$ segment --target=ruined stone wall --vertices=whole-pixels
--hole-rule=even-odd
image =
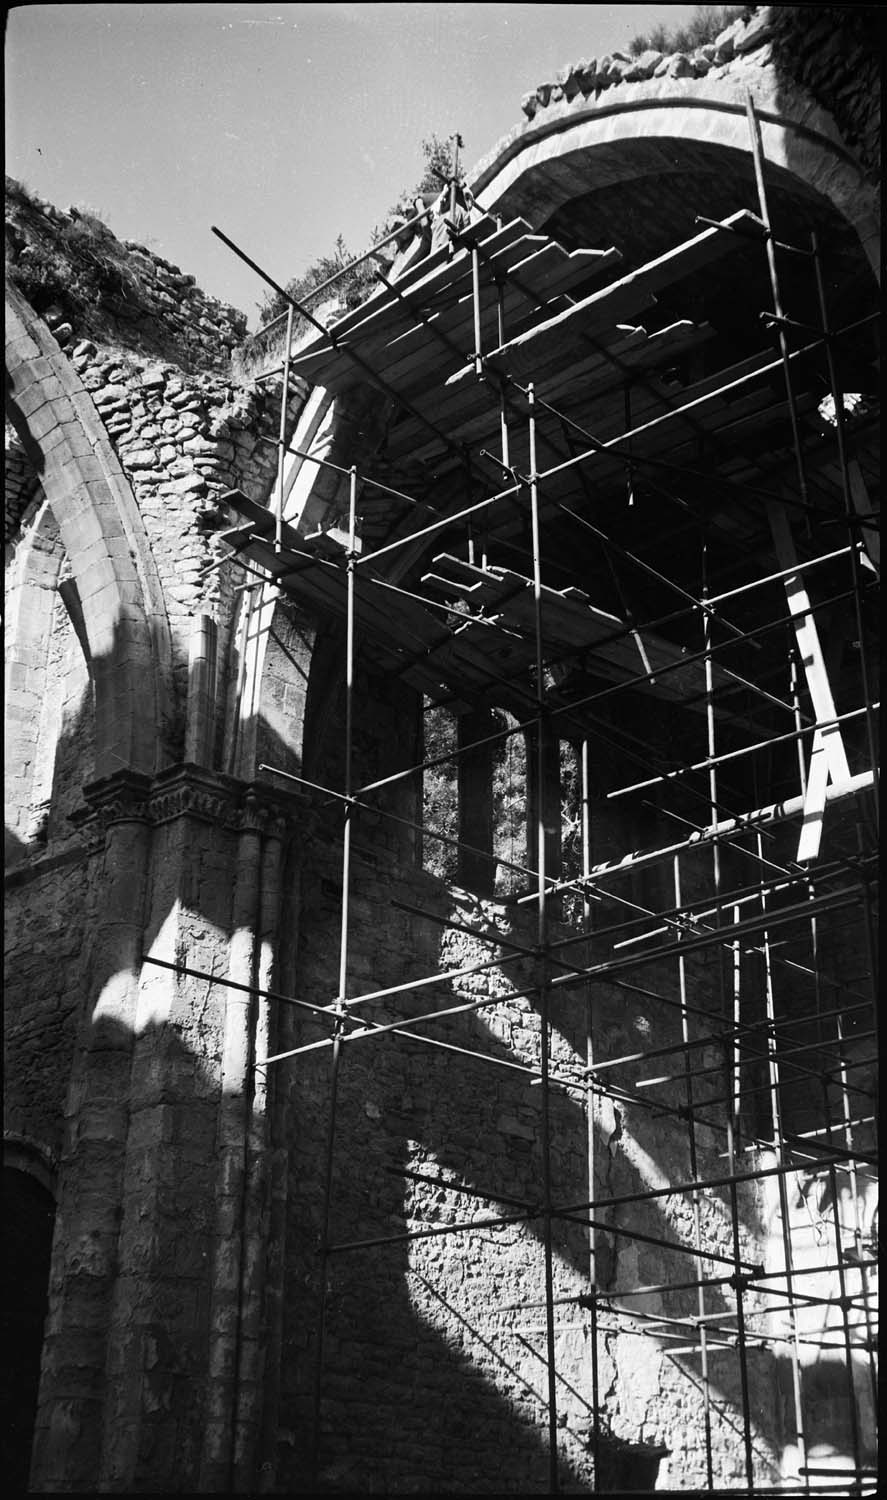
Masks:
[[[277,437],[279,388],[258,396],[230,376],[230,353],[244,320],[204,296],[174,267],[87,224],[88,235],[70,237],[78,219],[16,196],[11,206],[12,344],[7,348],[13,428],[7,567],[9,598],[6,1005],[7,1132],[59,1167],[57,1216],[33,1483],[38,1488],[192,1488],[226,1443],[228,1388],[210,1377],[231,1320],[222,1288],[231,1280],[232,1224],[241,1223],[244,1120],[238,1046],[239,1009],[226,988],[182,980],[143,960],[143,953],[249,979],[260,884],[272,906],[275,836],[239,783],[215,776],[240,664],[235,636],[244,573],[218,564],[228,555],[217,533],[231,522],[218,497],[234,484],[265,501],[276,470],[276,451],[262,436]],[[214,635],[217,657],[200,693],[195,692],[192,646],[197,631]],[[134,778],[128,726],[142,719]],[[186,748],[203,769],[176,779]],[[306,389],[295,384],[290,416],[296,420]]]
[[[254,1070],[256,1057],[326,1041],[328,1029],[287,1004],[245,1001],[258,984],[322,1006],[337,999],[342,897],[341,814],[325,803],[274,821],[283,798],[234,781],[225,733],[239,707],[243,570],[222,566],[223,491],[234,485],[263,502],[274,478],[277,392],[238,384],[226,363],[237,321],[200,298],[187,277],[138,248],[124,247],[152,287],[150,309],[127,321],[114,299],[93,314],[32,294],[134,500],[156,573],[170,642],[167,722],[157,724],[158,774],[89,793],[90,815],[69,821],[94,770],[95,690],[69,591],[78,558],[40,528],[22,436],[13,445],[16,586],[35,594],[34,552],[52,551],[49,628],[34,623],[51,689],[20,809],[20,863],[8,890],[11,1016],[16,1046],[12,1126],[62,1158],[62,1207],[53,1268],[37,1487],[178,1489],[253,1488],[256,1472],[278,1493],[310,1488],[321,1277],[329,1286],[319,1432],[321,1484],[329,1490],[511,1492],[547,1485],[543,1254],[540,1214],[542,1140],[535,914],[513,900],[520,883],[500,881],[495,902],[448,883],[449,865],[421,868],[418,777],[390,788],[376,813],[355,815],[347,978],[349,996],[489,963],[360,1008],[377,1022],[396,1022],[444,1004],[463,1008],[434,1031],[441,1048],[394,1036],[345,1044],[336,1096],[330,1241],[391,1240],[321,1257],[330,1095],[329,1047]],[[696,1312],[691,1199],[669,1189],[693,1175],[686,1122],[586,1085],[588,1007],[598,1062],[673,1043],[680,1036],[676,963],[634,985],[553,986],[552,1190],[556,1202],[578,1209],[554,1228],[557,1357],[564,1481],[576,1489],[590,1484],[593,1386],[588,1307],[590,1244],[581,1204],[650,1190],[647,1202],[602,1208],[595,1234],[594,1277],[611,1300],[599,1314],[597,1394],[608,1448],[597,1459],[609,1485],[627,1477],[632,1444],[665,1449],[661,1482],[706,1482],[698,1355],[669,1355],[668,1336],[648,1337],[639,1311],[682,1319]],[[338,788],[343,776],[340,630],[285,606],[270,617],[254,757]],[[386,775],[420,760],[417,697],[361,668],[355,708],[355,779]],[[771,1349],[751,1351],[752,1422],[760,1484],[778,1482],[786,1419],[785,1365]],[[742,1402],[735,1350],[712,1352],[715,1483],[741,1482],[744,1472],[736,1418]],[[217,630],[217,676],[200,772],[181,768],[194,712],[189,647],[202,616]],[[497,762],[495,848],[525,861],[527,758],[519,755],[512,783]],[[730,1276],[733,1251],[728,1190],[710,1193],[698,1209],[713,1278]],[[640,830],[597,801],[591,827],[598,860],[664,837],[654,821]],[[764,1257],[774,1206],[740,1186],[740,1256],[754,1265]],[[687,986],[698,1027],[721,1003],[718,960],[710,949],[687,960]],[[724,1172],[723,1107],[714,1105],[696,1132],[699,1172]],[[721,1095],[724,1059],[713,1045],[698,1054],[697,1100]],[[671,906],[667,870],[625,882],[631,900]],[[565,767],[569,859],[576,865],[575,759]],[[145,963],[142,954],[236,981],[239,991]],[[46,448],[60,425],[38,405],[24,425]],[[405,1241],[405,1231],[469,1223],[464,1233]],[[722,1280],[708,1308],[733,1311],[736,1292]],[[674,1110],[686,1097],[680,1079],[656,1092]],[[685,899],[706,886],[710,872],[687,869]],[[483,938],[489,929],[514,940],[518,957]],[[308,392],[296,383],[290,416],[295,421]],[[621,1084],[640,1081],[640,1062],[623,1066]],[[77,219],[36,209],[57,230]],[[620,1298],[640,1284],[669,1288]],[[66,1448],[59,1417],[77,1434]]]
[[[730,23],[717,37],[689,52],[662,53],[649,48],[637,57],[618,51],[599,58],[585,58],[562,69],[554,80],[543,82],[522,97],[522,111],[532,121],[541,111],[582,98],[595,102],[606,92],[606,103],[619,105],[627,92],[621,86],[656,80],[745,77],[749,87],[755,87],[755,75],[761,68],[772,68],[792,86],[801,85],[834,118],[847,145],[856,152],[875,182],[878,178],[880,161],[880,46],[875,6],[765,5],[747,7],[747,14]]]
[[[63,1099],[70,1065],[70,1019],[84,998],[77,958],[89,927],[92,854],[70,816],[83,808],[83,786],[95,777],[92,665],[84,658],[72,565],[35,472],[33,438],[9,428],[7,452],[7,576],[17,653],[7,683],[7,862],[23,867],[7,891],[7,993],[17,999],[6,1011],[16,1084],[23,1083],[16,1128],[23,1128],[29,1108],[41,1111],[33,1132],[57,1150]],[[184,749],[189,642],[195,615],[208,613],[218,622],[221,661],[228,650],[238,579],[228,568],[203,572],[223,555],[215,531],[228,520],[216,504],[219,492],[237,482],[257,498],[265,494],[275,469],[274,450],[257,442],[265,403],[225,379],[226,346],[243,330],[235,315],[202,297],[192,282],[157,257],[126,247],[152,311],[139,322],[111,322],[108,308],[102,309],[103,342],[79,334],[56,303],[46,311],[53,335],[130,485],[158,571],[174,645],[171,721],[154,727],[169,759]],[[13,271],[46,253],[45,242],[74,220],[46,205],[12,203]],[[173,349],[180,339],[178,362],[148,360],[135,346],[151,342],[152,318]],[[48,448],[55,431],[50,417],[35,430],[37,442]],[[52,951],[64,961],[48,987],[45,973]],[[214,704],[219,742],[225,705]],[[81,534],[88,545],[90,522],[84,517]],[[36,1067],[43,1085],[32,1087]],[[55,1080],[46,1085],[51,1062]]]
[[[520,1492],[547,1484],[544,1283],[541,1219],[507,1221],[541,1196],[541,1101],[531,1070],[538,1069],[540,1041],[535,962],[482,939],[485,931],[506,934],[529,953],[535,940],[535,912],[489,901],[371,860],[359,818],[351,907],[351,994],[482,964],[480,971],[360,1007],[373,1020],[389,1024],[440,1006],[468,1007],[431,1032],[438,1041],[483,1052],[491,1062],[393,1036],[344,1044],[337,1083],[330,1239],[334,1245],[376,1242],[330,1255],[321,1410],[321,1479],[331,1489],[406,1493],[429,1490]],[[619,1302],[618,1291],[692,1280],[698,1261],[657,1241],[694,1242],[690,1199],[667,1195],[599,1213],[595,1267],[598,1286],[616,1301],[600,1313],[598,1378],[603,1432],[610,1442],[599,1462],[613,1488],[630,1444],[670,1450],[662,1482],[705,1484],[705,1460],[698,1355],[670,1361],[667,1340],[651,1341],[635,1311],[685,1317],[696,1311],[695,1291],[663,1291]],[[587,993],[578,985],[554,993],[552,1069],[568,1086],[552,1093],[552,1192],[566,1206],[686,1181],[691,1175],[687,1128],[677,1120],[585,1091]],[[279,1482],[298,1490],[310,1460],[323,1183],[330,1101],[329,1051],[281,1063],[291,1145]],[[590,1485],[593,1394],[589,1311],[577,1300],[589,1290],[589,1243],[580,1208],[576,1222],[554,1221],[554,1261],[556,1307],[559,1429],[564,1484]],[[342,874],[330,839],[310,848],[311,886],[303,889],[296,994],[327,1004],[335,993]],[[675,976],[653,970],[648,999],[616,984],[594,985],[591,996],[598,1061],[675,1040],[678,1022],[655,998],[657,990],[676,998]],[[741,1399],[735,1351],[713,1355],[715,1482],[739,1482],[744,1462],[733,1424]],[[773,1355],[751,1354],[755,1438],[761,1481],[778,1479],[782,1432]],[[724,1261],[707,1265],[710,1275],[730,1276],[732,1248],[727,1190],[711,1194],[702,1206],[703,1243]],[[763,1224],[756,1192],[740,1188],[742,1257],[760,1262]],[[723,1130],[698,1127],[699,1168],[715,1177],[723,1170]],[[717,981],[711,958],[690,965],[689,983],[695,1006],[714,1005]],[[325,1030],[286,1015],[286,1046],[320,1042]],[[709,1047],[698,1062],[716,1070],[699,1088],[697,1098],[722,1092],[721,1056]],[[722,1284],[709,1296],[709,1311],[733,1306],[733,1293]],[[629,1088],[644,1071],[640,1063],[619,1070],[619,1083]],[[472,1010],[480,1002],[529,988],[530,995]],[[595,1140],[594,1187],[589,1186],[589,1120]],[[677,1085],[655,1094],[680,1104]],[[398,1240],[410,1231],[431,1231],[427,1239]],[[650,1239],[618,1236],[620,1226]]]
[[[66,348],[89,334],[150,356],[171,358],[184,369],[229,370],[231,354],[246,335],[246,316],[202,292],[192,276],[137,241],[121,241],[93,213],[73,207],[63,211],[27,192],[11,179],[6,179],[6,232],[7,270],[38,313],[54,324],[58,343]]]
[[[874,183],[880,187],[881,139],[880,101],[881,95],[882,39],[876,6],[801,5],[771,7],[767,36],[776,69],[805,88],[833,116],[847,145],[856,153]]]

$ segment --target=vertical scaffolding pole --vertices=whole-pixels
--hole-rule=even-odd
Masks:
[[[595,1220],[590,1218],[588,1232],[588,1255],[589,1259],[592,1413],[594,1452],[593,1491],[599,1491],[601,1424],[598,1355],[598,1324]],[[596,1199],[595,1178],[596,1148],[593,1073],[595,1059],[593,1002],[590,981],[586,988],[586,1064],[588,1071],[586,1107],[588,1171],[588,1198],[592,1203]],[[590,797],[589,746],[587,737],[581,741],[581,782],[582,870],[584,883],[589,881],[592,863]],[[583,887],[583,931],[590,936],[592,904],[587,883]]]
[[[473,245],[471,251],[474,342],[475,346],[473,355],[475,374],[478,379],[482,379],[483,371],[480,284],[480,261],[477,246]]]
[[[325,1166],[320,1255],[320,1299],[315,1367],[313,1465],[316,1483],[320,1450],[322,1385],[327,1295],[327,1273],[335,1142],[337,1101],[341,1056],[342,1036],[346,1011],[350,902],[351,839],[354,807],[350,800],[353,788],[353,713],[355,649],[356,527],[357,469],[352,465],[350,473],[349,518],[349,544],[347,570],[346,658],[345,665],[345,729],[344,814],[342,868],[342,896],[338,988],[335,1008],[337,1016],[331,1050],[329,1115]]]
[[[776,261],[774,238],[772,231],[764,174],[764,159],[762,134],[750,91],[746,97],[747,116],[759,204],[760,216],[767,230],[765,246],[775,313],[777,320],[777,338],[783,365],[787,402],[792,433],[800,496],[807,504],[808,494],[800,440],[797,410],[792,382],[790,361]]]
[[[847,1293],[846,1273],[843,1240],[843,1232],[836,1169],[833,1163],[828,1167],[835,1238],[835,1262],[837,1267],[846,1377],[848,1397],[848,1411],[854,1464],[858,1472],[862,1464],[862,1458],[853,1364],[852,1343],[850,1321],[850,1300]]]
[[[794,1273],[789,1202],[785,1174],[781,1170],[777,1177],[789,1324],[795,1423],[800,1467],[804,1477],[804,1489],[808,1490],[806,1435],[803,1412],[800,1353],[796,1303],[794,1292]],[[775,1003],[769,933],[765,926],[762,936],[762,956],[764,965],[765,1011],[768,1024],[765,1032],[768,1062],[771,1108],[776,1165],[782,1169],[785,1165],[779,1067],[777,1052]],[[763,871],[763,842],[759,831],[756,836],[757,854]],[[766,912],[766,898],[762,874],[760,899],[762,912]]]
[[[684,1058],[687,1121],[691,1179],[695,1182],[699,1181],[692,1072],[689,1047],[689,1018],[687,1006],[686,968],[684,956],[678,955],[678,966],[682,1040],[685,1045]],[[710,1386],[708,1364],[708,1342],[704,1283],[701,1274],[697,1294],[698,1327],[700,1344],[700,1370],[703,1393],[703,1410],[706,1458],[706,1481],[709,1491],[714,1489]],[[702,1250],[701,1195],[697,1186],[692,1196],[694,1232],[696,1250]],[[677,853],[674,857],[674,882],[675,906],[679,909],[682,904],[680,869],[680,857]]]
[[[859,1183],[854,1152],[850,1093],[848,1089],[846,1061],[843,1054],[843,1027],[840,1015],[835,1019],[840,1058],[839,1077],[845,1148],[849,1154],[848,1173],[854,1218],[853,1223],[854,1250],[859,1266],[860,1283],[863,1295],[866,1330],[866,1348],[874,1411],[878,1411],[878,1384],[877,1367],[874,1355],[874,1332],[870,1294],[871,1290],[863,1243]]]
[[[500,376],[498,385],[499,414],[502,470],[506,473],[510,473],[510,448],[506,392],[507,384],[506,377]],[[506,342],[505,306],[504,295],[504,280],[500,277],[496,279],[497,299],[497,322],[498,344],[501,348]]]
[[[738,1194],[736,1181],[730,1180],[729,1191],[731,1213],[732,1249],[735,1271],[733,1282],[736,1298],[737,1338],[743,1419],[743,1441],[747,1483],[753,1489],[754,1477],[744,1304],[745,1279],[742,1274]],[[719,957],[718,968],[721,996],[721,1012],[734,1038],[732,1045],[724,1041],[724,1061],[727,1153],[730,1177],[735,1178],[740,1093],[737,1087],[739,1056],[739,1017],[734,1013],[732,1019],[727,1015],[723,957]],[[709,770],[709,794],[712,824],[716,826],[719,818],[717,786],[715,730],[713,700],[713,668],[711,650],[711,612],[706,606],[709,592],[708,583],[707,544],[703,538],[701,599],[702,604],[706,698],[707,752],[712,764]],[[714,890],[717,926],[721,926],[722,880],[720,841],[716,837],[712,844]]]
[[[286,429],[287,425],[291,352],[294,308],[291,303],[287,308],[286,329],[286,347],[283,368],[283,381],[279,430],[277,491],[277,509],[275,531],[275,551],[279,553],[282,548],[286,443]]]
[[[536,692],[539,727],[536,763],[537,823],[537,961],[539,968],[538,995],[540,1022],[541,1124],[545,1294],[549,1424],[549,1493],[559,1494],[553,1274],[550,1114],[550,1040],[549,991],[547,967],[548,920],[545,865],[545,836],[544,815],[545,801],[546,737],[544,733],[545,691],[543,658],[541,544],[536,452],[535,386],[528,386],[529,415],[528,420],[536,662]]]
[[[847,1298],[843,1238],[837,1175],[834,1165],[829,1165],[828,1172],[835,1242],[834,1263],[837,1269],[839,1292],[839,1308],[841,1313],[849,1424],[855,1464],[858,1471],[861,1463],[861,1450],[852,1359],[852,1345],[849,1320],[849,1304]],[[817,920],[814,914],[811,918],[811,945],[815,978],[818,1040],[824,1049],[830,1049],[831,1037],[826,1038],[822,1015],[822,998],[819,977],[819,937]],[[850,1120],[845,1059],[843,1049],[843,1033],[839,1011],[835,1017],[835,1034],[841,1083],[842,1115],[845,1120]],[[822,1072],[823,1122],[826,1140],[830,1143],[833,1132],[830,1090],[832,1079],[830,1072]],[[812,880],[808,885],[811,901],[816,896]]]

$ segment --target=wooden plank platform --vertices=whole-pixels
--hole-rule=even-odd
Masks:
[[[467,349],[473,353],[472,254],[467,247],[450,252],[439,250],[410,268],[389,287],[382,287],[360,306],[330,324],[326,335],[317,335],[294,352],[290,366],[305,378],[334,392],[360,377],[348,350],[375,367],[378,375],[391,385],[410,378],[410,364],[398,375],[393,366],[405,364],[407,354],[423,353],[422,363],[437,371],[427,329],[422,329],[404,301],[435,318],[463,303],[453,330],[458,342],[462,325],[472,333]],[[565,295],[571,287],[609,269],[621,259],[617,249],[567,251],[555,241],[535,234],[525,220],[517,219],[500,228],[487,219],[474,237],[480,253],[480,280],[487,293],[487,340],[492,347],[498,343],[498,328],[495,322],[495,278],[519,274],[524,290],[509,284],[510,316],[515,318],[522,303],[527,307],[520,324],[537,315],[533,299],[548,304]],[[418,348],[397,351],[397,359],[385,356],[389,345],[412,333]],[[544,261],[533,263],[540,251],[547,252]]]
[[[654,304],[656,292],[689,275],[694,271],[737,250],[750,233],[766,233],[756,216],[744,209],[723,220],[725,230],[711,228],[582,300],[555,317],[544,321],[488,355],[487,362],[493,369],[500,368],[514,378],[533,378],[545,359],[562,357],[566,347],[580,335],[597,336],[629,317],[636,317]],[[470,372],[460,372],[450,377],[449,384],[454,385],[469,378]],[[724,232],[737,228],[741,233]]]
[[[457,690],[472,697],[506,691],[509,678],[517,681],[535,664],[535,607],[531,580],[509,569],[480,569],[446,553],[434,557],[434,570],[422,579],[429,593],[428,604],[385,587],[385,580],[362,570],[356,596],[356,614],[361,645],[375,655],[380,665],[431,697],[439,697]],[[300,603],[343,618],[347,607],[347,575],[344,548],[328,536],[305,539],[284,523],[281,552],[275,549],[275,516],[237,491],[228,491],[223,498],[245,523],[224,533],[224,539]],[[625,681],[639,677],[638,645],[621,619],[596,607],[579,589],[557,590],[543,587],[546,655],[553,659],[594,653],[594,672],[608,680]],[[637,688],[689,705],[704,693],[704,674],[699,663],[681,664],[681,649],[647,632],[642,637],[653,677]],[[459,604],[449,612],[432,606],[435,598],[439,604]],[[339,561],[332,560],[332,547],[338,548]],[[655,677],[667,667],[667,676]]]

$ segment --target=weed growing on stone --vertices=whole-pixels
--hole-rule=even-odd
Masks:
[[[678,52],[688,53],[714,40],[723,29],[750,10],[751,6],[699,5],[695,13],[685,25],[671,28],[659,23],[649,31],[636,35],[628,45],[628,52],[633,56],[640,56],[646,51],[657,51],[667,55]]]

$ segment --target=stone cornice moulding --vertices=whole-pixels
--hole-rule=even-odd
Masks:
[[[310,818],[307,797],[263,783],[242,781],[189,763],[168,768],[153,779],[127,770],[83,787],[85,806],[70,817],[72,822],[101,840],[111,825],[124,822],[139,822],[154,828],[183,817],[193,818],[232,833],[253,832],[267,837],[284,838]]]

